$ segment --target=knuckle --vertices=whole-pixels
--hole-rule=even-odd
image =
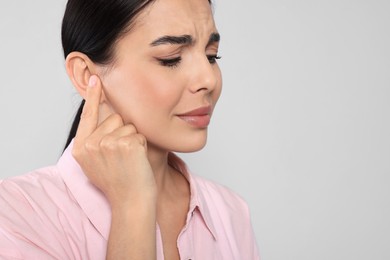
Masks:
[[[119,145],[124,149],[127,151],[134,151],[140,148],[141,146],[139,141],[136,135],[131,135],[129,136],[125,136],[119,139]]]
[[[87,140],[84,144],[84,148],[86,152],[90,153],[94,153],[98,152],[99,148],[96,146],[95,142],[94,142],[91,140]]]
[[[132,134],[132,133],[136,133],[137,131],[134,125],[133,124],[129,124],[125,126],[125,127],[128,132]]]
[[[135,136],[140,144],[143,146],[145,146],[147,142],[146,138],[145,136],[140,134],[136,134]]]
[[[117,145],[116,144],[115,139],[114,141],[113,137],[106,135],[108,136],[103,137],[99,144],[101,149],[105,151],[113,151],[115,150]]]
[[[134,138],[133,138],[130,136],[126,136],[122,137],[118,140],[119,144],[122,148],[131,149],[133,148],[135,144],[134,142]]]
[[[123,121],[121,116],[118,114],[112,114],[110,117],[110,119],[114,124],[119,125],[123,125]]]

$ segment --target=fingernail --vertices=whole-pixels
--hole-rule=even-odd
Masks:
[[[89,80],[88,86],[91,87],[97,86],[96,85],[97,81],[97,77],[94,75],[92,75]]]

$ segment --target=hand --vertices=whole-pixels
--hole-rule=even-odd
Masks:
[[[147,157],[147,143],[145,137],[138,133],[134,125],[124,123],[120,115],[116,114],[103,113],[101,106],[102,84],[99,78],[95,75],[90,77],[86,100],[75,139],[72,153],[74,157],[79,164],[90,181],[104,193],[112,206],[121,205],[127,202],[155,196],[157,189],[152,169]],[[103,122],[99,123],[99,118],[104,118]]]

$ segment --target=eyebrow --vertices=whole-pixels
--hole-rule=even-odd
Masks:
[[[161,45],[169,44],[186,45],[190,45],[194,43],[194,40],[191,35],[170,36],[169,36],[168,35],[158,38],[149,44],[153,47]],[[212,33],[209,38],[208,44],[207,45],[220,41],[220,34],[218,33]]]
[[[193,38],[189,35],[183,35],[179,36],[164,36],[159,38],[155,40],[149,45],[154,46],[155,46],[167,44],[172,44],[187,45],[191,45],[193,42]]]

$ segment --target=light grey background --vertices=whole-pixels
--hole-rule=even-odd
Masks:
[[[254,227],[263,260],[390,259],[390,4],[389,0],[253,0],[247,1],[217,0],[215,7],[216,18],[222,38],[220,53],[223,57],[220,64],[224,74],[224,89],[211,126],[208,146],[201,152],[184,156],[191,169],[195,172],[232,188],[246,199],[251,209]],[[61,153],[79,99],[66,76],[60,41],[60,25],[66,0],[0,1],[0,55],[1,59],[0,114],[1,118],[0,177],[4,178],[55,163]]]

